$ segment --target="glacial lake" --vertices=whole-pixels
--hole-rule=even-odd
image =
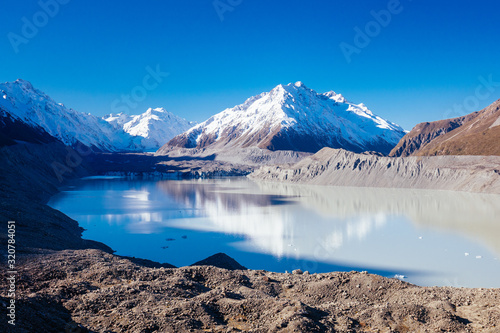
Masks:
[[[242,177],[210,180],[171,180],[155,181],[120,179],[82,179],[65,188],[50,200],[49,205],[76,220],[85,230],[82,237],[105,243],[115,250],[116,254],[148,259],[180,266],[186,266],[219,252],[224,252],[247,268],[281,272],[299,269],[313,273],[357,270],[393,277],[397,275],[406,281],[425,286],[500,287],[500,195],[442,191],[313,186],[254,182]]]

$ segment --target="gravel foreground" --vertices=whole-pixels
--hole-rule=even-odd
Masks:
[[[177,268],[150,268],[134,264],[129,260],[98,250],[67,250],[36,255],[26,255],[18,268],[17,324],[15,332],[257,332],[500,332],[500,289],[474,289],[443,287],[420,287],[404,282],[362,272],[342,272],[318,274],[275,273],[255,270],[231,270],[208,266],[196,266]],[[0,325],[1,332],[14,331],[3,319]],[[3,292],[0,301],[4,309],[8,300]]]

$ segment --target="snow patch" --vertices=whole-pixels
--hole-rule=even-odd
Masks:
[[[492,127],[500,126],[500,115],[496,120],[489,128],[494,128]]]

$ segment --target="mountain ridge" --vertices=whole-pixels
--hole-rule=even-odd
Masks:
[[[33,128],[41,128],[53,137],[70,146],[76,145],[80,142],[93,149],[105,151],[114,151],[116,143],[111,142],[120,140],[120,146],[127,145],[122,141],[126,138],[112,135],[114,131],[111,126],[107,126],[96,117],[89,114],[78,112],[70,108],[66,108],[63,104],[57,103],[47,95],[41,91],[33,87],[31,83],[21,79],[11,82],[6,82],[0,85],[0,106],[5,114]]]

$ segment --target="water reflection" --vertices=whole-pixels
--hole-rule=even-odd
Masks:
[[[496,285],[494,275],[500,273],[497,257],[500,253],[500,227],[495,217],[500,215],[500,200],[498,195],[486,195],[460,192],[392,189],[309,186],[274,183],[251,183],[245,181],[228,183],[222,185],[201,183],[159,182],[157,187],[186,206],[202,210],[209,219],[179,220],[170,225],[180,228],[226,233],[241,236],[245,240],[233,245],[244,251],[265,253],[280,258],[292,258],[317,262],[332,263],[399,271],[412,275],[412,282],[423,284],[450,284],[461,286],[478,284],[491,286]],[[417,271],[427,276],[416,277]]]
[[[85,181],[70,191],[60,193],[51,200],[50,204],[78,221],[87,231],[83,236],[107,243],[119,253],[180,265],[186,265],[218,252],[225,252],[235,257],[248,267],[280,271],[300,268],[315,271],[330,271],[334,269],[366,269],[374,272],[399,273],[409,276],[409,281],[423,285],[444,285],[498,287],[500,244],[497,240],[500,235],[500,226],[495,219],[500,213],[500,196],[442,191],[308,186],[273,183],[255,183],[245,179],[194,181],[159,181],[99,180]]]
[[[246,240],[242,246],[278,257],[299,257],[312,259],[341,247],[344,241],[356,238],[362,241],[372,229],[385,224],[386,216],[382,214],[369,215],[361,214],[354,214],[350,217],[339,216],[334,220],[317,215],[309,205],[296,205],[307,203],[304,199],[309,197],[301,193],[299,187],[292,193],[285,187],[263,189],[264,184],[259,184],[259,188],[253,183],[245,183],[246,187],[241,188],[238,182],[218,188],[216,184],[169,182],[159,182],[158,187],[186,206],[203,210],[208,217],[208,221],[197,219],[190,221],[189,226],[198,230],[222,232],[244,236]],[[177,227],[186,227],[186,221],[178,221]],[[287,207],[276,207],[275,203],[282,205],[289,203]]]
[[[321,241],[324,247],[332,249],[341,247],[344,241],[353,239],[362,240],[371,232],[385,225],[390,216],[405,216],[417,226],[462,234],[488,246],[491,250],[500,255],[500,225],[496,219],[500,214],[500,195],[445,191],[428,191],[424,190],[312,186],[275,183],[255,183],[250,189],[244,180],[245,186],[237,182],[227,183],[223,185],[188,182],[158,182],[158,187],[186,206],[201,209],[211,218],[211,225],[197,225],[197,228],[245,235],[254,241],[259,243],[261,248],[269,250],[275,255],[282,256],[294,241],[292,235],[296,234]],[[276,203],[285,204],[298,204],[308,212],[296,211],[292,208],[276,209]],[[324,231],[333,228],[326,236]]]
[[[417,226],[442,230],[447,232],[460,233],[488,246],[491,250],[500,256],[500,243],[497,239],[500,235],[500,224],[497,220],[500,215],[500,195],[445,191],[435,191],[404,189],[363,188],[309,186],[300,186],[275,183],[258,183],[263,193],[277,193],[281,195],[300,196],[303,204],[324,215],[344,219],[361,214],[386,216],[391,215],[407,216]]]

